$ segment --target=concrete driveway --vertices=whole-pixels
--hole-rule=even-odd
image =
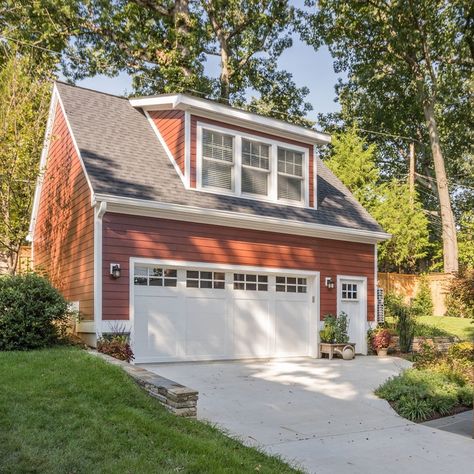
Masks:
[[[277,454],[307,471],[317,473],[422,473],[472,473],[474,462],[474,441],[457,435],[410,422],[398,416],[386,402],[375,397],[372,392],[382,382],[409,365],[406,361],[396,358],[359,357],[352,361],[311,359],[259,361],[142,365],[153,372],[199,390],[198,417],[216,424],[230,434],[239,438],[246,444],[260,447],[270,454]]]

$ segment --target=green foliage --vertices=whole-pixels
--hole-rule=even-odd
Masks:
[[[400,375],[389,379],[375,391],[376,395],[389,401],[399,414],[413,421],[423,421],[434,415],[444,416],[450,414],[457,406],[471,406],[474,393],[474,387],[462,381],[454,379],[447,374],[433,368],[426,369],[414,368],[405,371]]]
[[[392,235],[391,239],[378,245],[379,268],[383,271],[403,270],[411,272],[415,271],[420,260],[426,256],[429,243],[428,221],[423,211],[421,204],[416,197],[412,203],[408,185],[394,180],[379,186],[379,200],[370,210],[373,216],[385,230]]]
[[[454,276],[449,286],[446,301],[447,311],[445,316],[452,317],[457,317],[474,319],[474,270],[470,270],[464,269]]]
[[[399,344],[401,352],[406,353],[410,352],[415,332],[416,324],[412,314],[409,306],[402,304],[395,308],[396,325],[396,329],[399,337]]]
[[[328,166],[336,175],[351,191],[359,202],[369,210],[374,206],[377,194],[377,189],[379,178],[379,171],[375,162],[375,145],[367,145],[365,141],[358,135],[356,125],[344,132],[339,132],[333,135],[331,144],[332,146],[332,152],[329,158],[326,162]]]
[[[412,311],[415,316],[433,316],[433,302],[431,292],[426,276],[421,279],[419,288],[417,294],[413,300],[411,306]]]
[[[459,224],[460,229],[458,233],[459,263],[461,268],[474,270],[474,210],[469,210],[462,214]],[[474,169],[473,174],[474,176]]]
[[[122,336],[118,335],[110,335],[112,336],[99,338],[97,342],[97,350],[102,353],[106,354],[115,358],[122,361],[130,362],[134,359],[134,355],[132,350],[127,339]]]
[[[34,274],[5,276],[0,278],[0,350],[26,350],[50,346],[59,342],[64,339],[69,318],[68,303],[64,298],[46,279]]]
[[[347,313],[341,312],[338,317],[331,315],[326,315],[324,319],[324,326],[322,330],[320,330],[320,336],[321,342],[330,343],[335,343],[340,344],[349,342],[348,331],[348,322]]]
[[[0,68],[0,251],[6,252],[8,257],[9,271],[13,274],[16,269],[18,252],[27,235],[31,213],[32,197],[39,171],[39,162],[43,141],[51,86],[43,79],[39,78],[29,58],[13,53]]]
[[[379,267],[385,271],[399,270],[414,272],[421,259],[426,256],[429,245],[428,221],[424,213],[420,202],[416,196],[411,197],[408,185],[395,180],[388,182],[382,182],[380,172],[376,164],[377,148],[373,145],[369,145],[358,135],[356,125],[346,131],[336,133],[333,140],[331,153],[326,162],[329,167],[382,226],[386,232],[392,234],[392,238],[378,245]]]

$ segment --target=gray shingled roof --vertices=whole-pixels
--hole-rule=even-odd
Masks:
[[[384,231],[326,166],[319,159],[317,180],[318,210],[195,191],[186,190],[155,134],[143,113],[131,106],[127,99],[57,82],[57,87],[87,172],[95,193],[177,204],[279,218],[296,221],[378,232]]]

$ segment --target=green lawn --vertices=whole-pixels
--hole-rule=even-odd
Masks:
[[[415,336],[433,337],[438,336],[457,336],[460,340],[473,341],[474,339],[474,320],[470,319],[451,317],[431,316],[416,317],[417,325]],[[394,321],[390,318],[386,318],[390,327],[394,326]]]
[[[25,352],[0,352],[0,473],[89,473],[93,472],[108,473],[216,473],[261,472],[274,473],[297,472],[278,459],[267,456],[227,437],[218,430],[199,421],[179,418],[168,413],[158,402],[147,395],[119,369],[78,349],[58,348],[49,350]]]

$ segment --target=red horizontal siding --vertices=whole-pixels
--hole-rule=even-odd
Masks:
[[[52,282],[64,295],[69,301],[79,301],[81,317],[85,319],[93,319],[93,246],[94,219],[89,187],[60,106],[57,106],[46,168],[44,173],[37,218],[34,234],[34,268],[47,274]]]
[[[293,145],[303,147],[308,149],[309,157],[308,173],[309,179],[309,203],[310,207],[314,207],[314,176],[313,153],[313,145],[292,140],[280,137],[276,135],[261,132],[246,128],[228,124],[218,121],[193,115],[191,117],[191,152],[190,157],[191,161],[190,166],[191,180],[191,187],[196,187],[197,173],[197,168],[196,164],[197,156],[197,122],[206,123],[245,133],[253,135],[258,137],[281,141]]]
[[[367,276],[368,286],[368,320],[374,320],[374,245],[249,230],[177,221],[108,213],[104,215],[103,228],[103,319],[129,319],[129,258],[135,257],[178,260],[237,265],[244,265],[319,271],[321,276],[320,296],[321,300],[321,318],[326,314],[336,312],[336,289],[328,290],[324,285],[324,278],[330,276],[335,280],[337,275]],[[121,263],[122,277],[116,281],[109,278],[109,263]]]
[[[184,113],[183,111],[175,110],[166,110],[164,111],[151,111],[150,116],[160,133],[168,148],[173,156],[176,163],[183,174],[185,173],[185,136]]]

